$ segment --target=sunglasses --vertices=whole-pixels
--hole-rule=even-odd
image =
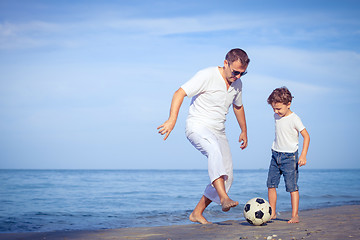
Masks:
[[[228,65],[231,71],[234,76],[240,75],[240,77],[246,75],[247,73],[247,71],[242,72],[238,71],[233,71],[230,66],[230,63],[228,63]]]

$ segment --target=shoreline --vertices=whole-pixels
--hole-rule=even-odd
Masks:
[[[163,239],[199,239],[278,239],[360,239],[360,205],[344,205],[325,208],[300,211],[300,223],[294,224],[288,224],[287,221],[291,217],[291,212],[284,212],[279,215],[277,219],[270,222],[263,226],[255,226],[251,225],[244,220],[232,220],[220,222],[216,222],[208,225],[195,224],[163,226],[157,227],[141,227],[98,230],[90,230],[41,232],[11,233],[0,233],[0,239],[5,240],[30,240],[44,239],[48,240],[73,239],[79,240],[80,239],[92,240],[99,239],[144,239],[148,240]]]

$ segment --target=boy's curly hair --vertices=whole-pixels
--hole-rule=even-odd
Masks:
[[[270,94],[270,95],[267,100],[268,104],[272,105],[274,103],[282,103],[286,105],[292,102],[292,99],[293,97],[290,91],[284,86],[285,87],[277,88]]]

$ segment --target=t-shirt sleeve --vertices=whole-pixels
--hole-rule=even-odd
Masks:
[[[236,85],[234,87],[238,92],[235,96],[233,102],[233,104],[239,107],[243,105],[242,100],[242,83],[240,79],[239,78],[236,82]]]
[[[297,131],[300,132],[305,129],[305,127],[302,122],[300,118],[300,116],[299,118],[296,114],[296,117],[294,119],[294,126]]]
[[[206,89],[206,85],[208,82],[208,74],[203,70],[198,72],[197,72],[192,78],[180,87],[184,90],[188,97],[192,97],[200,93]]]

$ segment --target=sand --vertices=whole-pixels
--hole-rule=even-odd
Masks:
[[[280,239],[284,240],[293,239],[360,239],[360,205],[349,205],[343,206],[312,210],[302,211],[300,213],[301,222],[297,224],[288,224],[287,221],[290,217],[290,213],[281,213],[277,220],[270,222],[263,226],[253,226],[243,220],[234,220],[214,223],[209,225],[192,224],[184,225],[178,225],[159,227],[152,227],[112,229],[95,231],[66,231],[35,233],[0,233],[0,240],[7,240],[21,239],[28,240],[69,240],[76,239],[97,240],[102,239],[113,240],[134,239],[159,240],[195,239],[193,240],[210,239],[235,240],[242,239]]]

